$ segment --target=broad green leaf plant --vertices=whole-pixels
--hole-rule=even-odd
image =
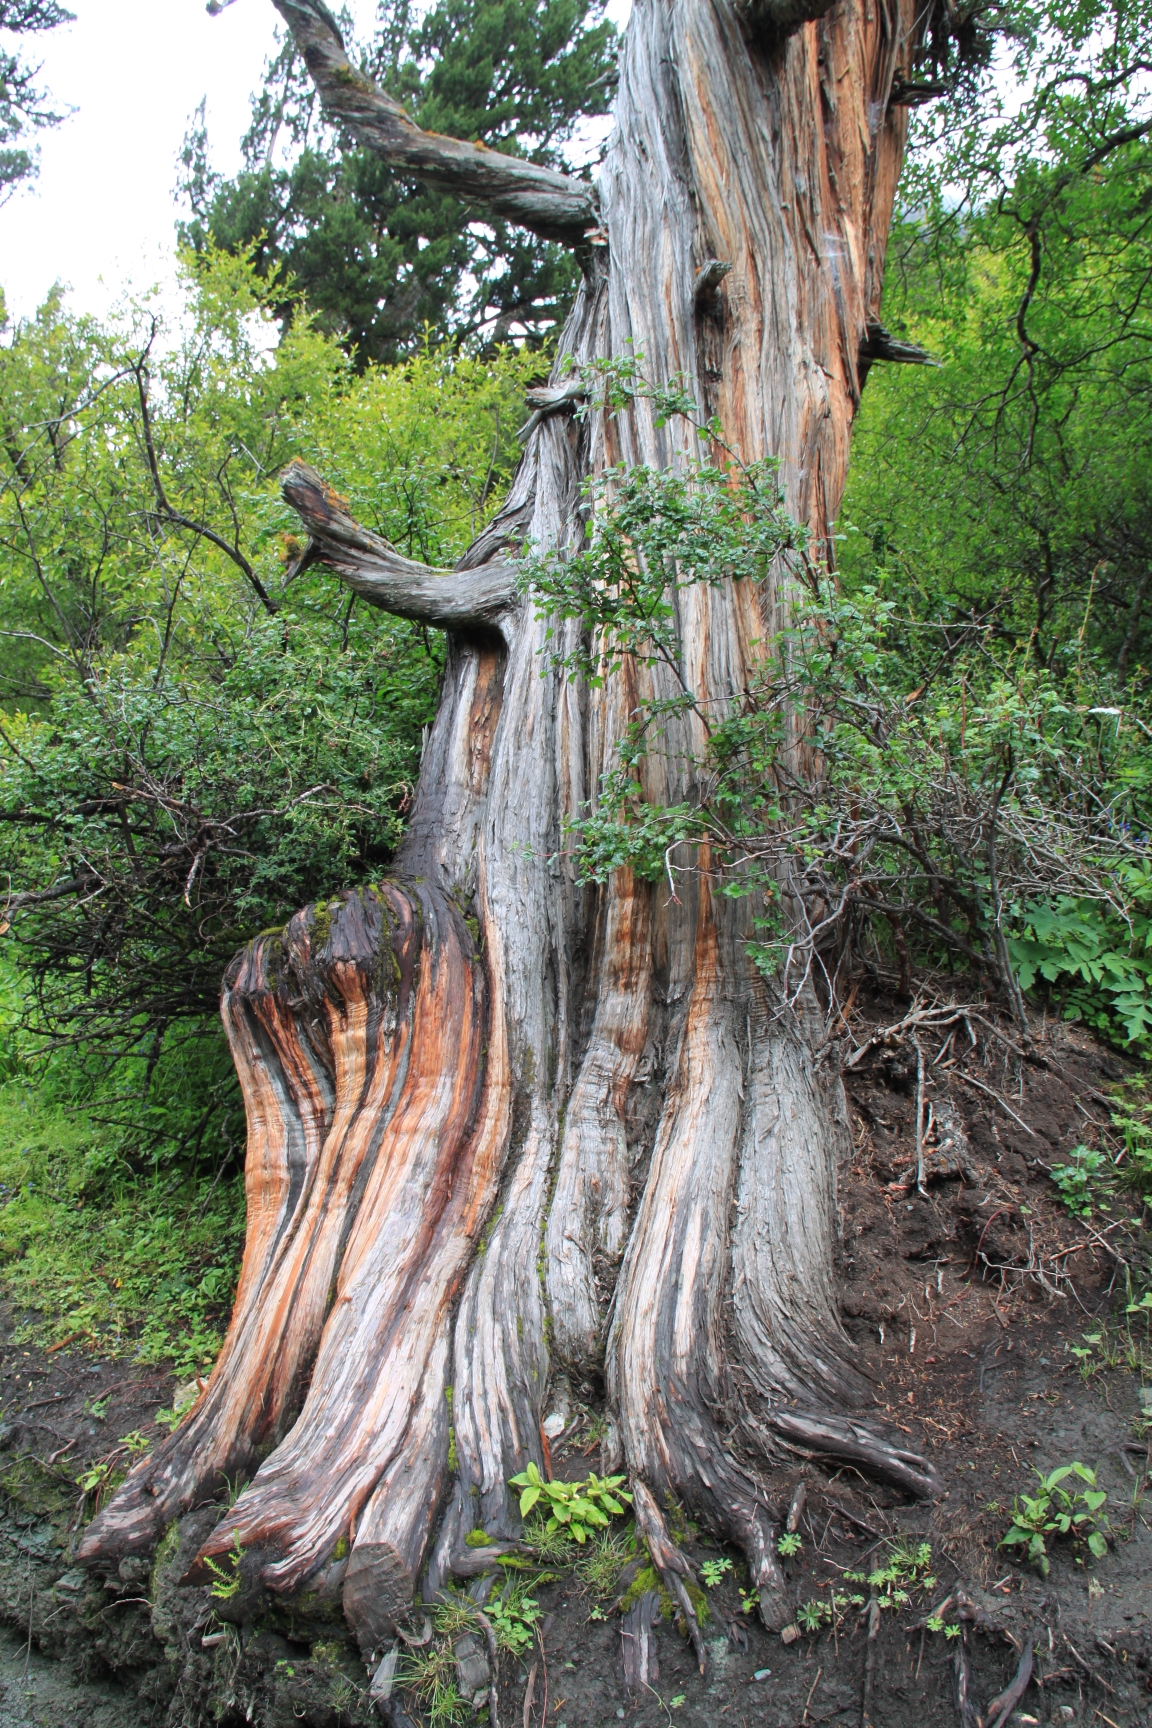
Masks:
[[[535,1463],[530,1461],[525,1471],[509,1479],[510,1485],[520,1490],[520,1514],[526,1519],[534,1510],[549,1534],[562,1531],[580,1545],[609,1525],[611,1517],[622,1515],[633,1497],[623,1487],[627,1477],[620,1475],[599,1478],[594,1472],[581,1482],[544,1479]]]
[[[1104,1532],[1107,1528],[1107,1518],[1100,1516],[1107,1501],[1107,1493],[1098,1487],[1095,1472],[1078,1461],[1045,1474],[1037,1470],[1039,1486],[1035,1495],[1017,1497],[1013,1508],[1012,1523],[1000,1542],[1000,1547],[1021,1547],[1043,1577],[1051,1570],[1048,1545],[1057,1538],[1068,1537],[1084,1541],[1092,1555],[1098,1559],[1106,1555],[1108,1546]],[[1063,1486],[1072,1478],[1071,1488]]]

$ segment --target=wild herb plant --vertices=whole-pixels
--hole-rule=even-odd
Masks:
[[[1046,1474],[1037,1470],[1039,1486],[1035,1495],[1018,1496],[1013,1505],[1012,1522],[999,1544],[1003,1547],[1024,1547],[1027,1557],[1046,1578],[1050,1569],[1049,1544],[1062,1537],[1083,1540],[1095,1558],[1103,1558],[1107,1552],[1107,1519],[1101,1515],[1107,1500],[1107,1492],[1098,1488],[1095,1473],[1079,1461]],[[1064,1486],[1069,1478],[1074,1478],[1071,1489]],[[1076,1482],[1086,1485],[1078,1489]]]
[[[561,1532],[582,1547],[599,1530],[607,1529],[611,1517],[623,1514],[632,1497],[622,1486],[628,1480],[623,1474],[600,1479],[594,1472],[581,1482],[545,1481],[534,1462],[530,1462],[525,1471],[509,1479],[510,1485],[520,1489],[520,1514],[526,1519],[535,1507],[546,1534]],[[530,1525],[526,1531],[527,1540],[532,1541],[532,1529]]]

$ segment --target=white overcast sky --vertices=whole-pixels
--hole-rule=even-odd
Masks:
[[[70,304],[78,311],[104,312],[129,284],[138,290],[171,279],[178,153],[190,118],[202,97],[206,97],[214,164],[227,172],[238,166],[238,143],[247,125],[249,92],[256,86],[279,19],[270,0],[239,0],[216,18],[208,17],[203,0],[66,0],[77,21],[45,36],[26,38],[34,58],[43,62],[42,82],[60,105],[74,105],[76,112],[58,128],[42,133],[40,179],[0,208],[0,280],[11,316],[30,315],[57,279],[71,287]],[[372,0],[361,0],[350,8],[359,21],[373,16]]]
[[[206,96],[212,164],[227,174],[239,165],[238,144],[248,124],[248,99],[274,46],[278,16],[269,0],[237,0],[218,16],[209,17],[203,0],[65,0],[76,22],[40,37],[25,38],[31,57],[44,63],[40,80],[58,104],[76,109],[61,126],[40,134],[40,178],[0,208],[0,280],[10,317],[28,317],[57,280],[70,288],[69,302],[75,311],[103,313],[130,287],[138,291],[172,282],[178,156],[190,118]],[[365,34],[375,14],[375,0],[352,0],[347,7]],[[610,0],[609,13],[621,26],[630,9],[629,0]]]

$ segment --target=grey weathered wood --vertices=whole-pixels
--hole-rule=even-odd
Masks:
[[[382,538],[363,528],[349,513],[343,500],[307,465],[296,460],[286,468],[281,482],[285,498],[299,513],[310,534],[309,558],[321,560],[366,600],[397,615],[446,628],[464,629],[496,624],[516,597],[516,574],[513,565],[495,560],[464,572],[433,568],[404,558]]]
[[[350,63],[332,14],[317,0],[274,0],[315,82],[328,117],[349,131],[357,142],[425,182],[450,191],[547,238],[578,246],[598,218],[593,184],[484,147],[419,129],[399,104]]]

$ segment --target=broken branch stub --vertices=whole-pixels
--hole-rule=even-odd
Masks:
[[[496,626],[516,598],[516,578],[513,566],[496,560],[462,572],[436,568],[403,558],[385,539],[362,527],[348,511],[347,502],[308,465],[295,460],[283,471],[282,490],[286,501],[297,511],[310,536],[310,556],[338,574],[347,585],[366,600],[394,614],[439,627],[459,629]]]

